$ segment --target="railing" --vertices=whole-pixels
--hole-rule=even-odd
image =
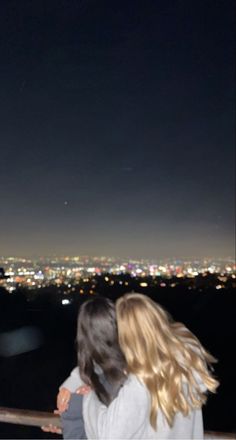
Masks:
[[[51,424],[58,427],[62,427],[61,426],[60,416],[53,413],[40,411],[35,411],[23,409],[17,409],[2,407],[0,407],[0,422],[15,424],[33,426],[39,427],[44,426]]]
[[[41,427],[42,426],[46,426],[50,424],[54,426],[61,427],[60,417],[54,413],[38,411],[0,407],[0,422],[24,425]],[[236,433],[224,433],[220,432],[206,431],[204,437],[205,439],[210,440],[236,440]]]
[[[232,433],[217,432],[213,431],[205,431],[204,435],[204,439],[209,440],[235,440],[236,438],[236,434]]]

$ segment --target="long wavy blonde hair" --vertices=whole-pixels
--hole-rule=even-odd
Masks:
[[[117,301],[116,306],[119,342],[126,359],[128,367],[128,372],[137,376],[141,382],[145,384],[150,393],[151,399],[150,422],[153,428],[156,430],[158,410],[162,411],[169,425],[173,425],[175,414],[179,412],[186,416],[195,408],[200,408],[206,401],[205,391],[215,392],[218,383],[207,368],[217,360],[205,350],[199,341],[183,324],[175,322],[165,310],[149,298],[141,294],[135,293],[126,294]]]

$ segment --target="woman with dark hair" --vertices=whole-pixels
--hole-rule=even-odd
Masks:
[[[118,341],[118,336],[115,309],[114,303],[106,298],[96,298],[83,304],[79,312],[77,333],[78,355],[78,364],[81,378],[85,384],[89,385],[94,391],[100,400],[107,406],[111,402],[121,386],[126,380],[125,368],[126,364],[124,356],[120,349]]]
[[[80,309],[78,317],[77,337],[78,357],[78,367],[73,370],[70,376],[61,386],[57,399],[57,406],[61,416],[63,431],[63,437],[66,439],[81,439],[86,437],[84,426],[84,417],[86,421],[86,411],[83,415],[83,396],[79,393],[84,393],[89,389],[83,385],[88,385],[102,404],[108,405],[118,393],[119,389],[124,383],[126,379],[126,375],[125,371],[126,365],[124,356],[121,351],[118,342],[118,337],[115,311],[115,307],[112,301],[106,298],[101,297],[97,297],[83,303]],[[51,431],[57,433],[62,432],[55,427],[43,427],[44,431]],[[79,387],[78,394],[74,393]]]

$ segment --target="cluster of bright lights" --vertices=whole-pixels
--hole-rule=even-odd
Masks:
[[[215,289],[220,290],[229,277],[236,279],[234,262],[230,260],[226,261],[213,260],[193,261],[167,260],[169,261],[156,262],[145,260],[121,259],[101,257],[65,257],[43,258],[35,260],[13,257],[0,259],[0,266],[4,267],[7,277],[4,282],[9,292],[13,291],[16,285],[31,288],[39,288],[54,284],[58,286],[65,285],[73,292],[75,290],[73,286],[80,282],[89,283],[92,277],[107,274],[103,280],[112,286],[115,283],[111,276],[116,275],[128,274],[132,277],[144,278],[140,283],[140,287],[144,288],[149,286],[145,278],[150,276],[154,278],[159,277],[170,279],[174,277],[179,279],[184,278],[194,278],[200,275],[204,276],[207,274],[218,274],[219,285],[218,283]],[[124,281],[119,281],[120,285],[129,285]],[[166,283],[162,280],[161,287],[165,287]],[[172,288],[177,284],[172,283]],[[84,293],[82,287],[80,293]]]

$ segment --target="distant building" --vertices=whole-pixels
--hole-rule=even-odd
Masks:
[[[0,287],[3,287],[5,290],[7,287],[7,279],[10,277],[6,275],[5,276],[5,272],[3,268],[0,268]]]
[[[7,275],[6,277],[5,272],[3,268],[0,268],[0,280],[4,280],[8,278],[10,277],[8,276]]]

